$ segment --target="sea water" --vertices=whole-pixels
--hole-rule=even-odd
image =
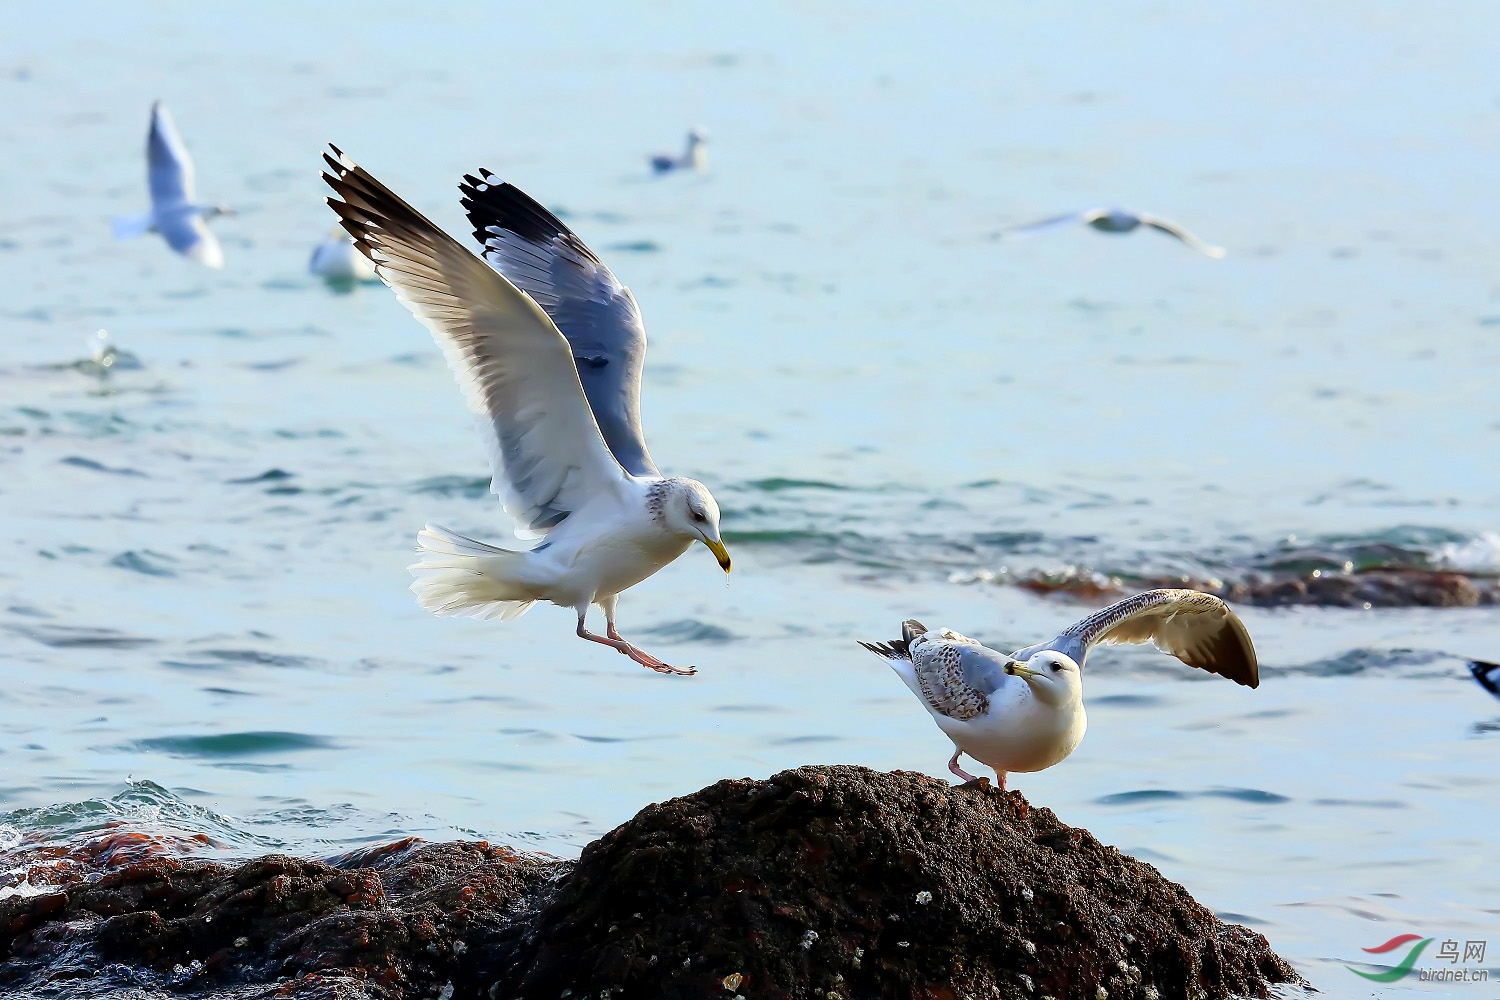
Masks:
[[[889,638],[911,616],[1011,649],[1047,636],[1091,607],[1005,585],[1023,573],[1235,575],[1299,551],[1333,560],[1381,544],[1431,566],[1500,570],[1500,211],[1493,193],[1500,113],[1492,50],[1500,19],[1487,4],[1153,4],[905,9],[889,4],[628,7],[269,3],[236,12],[198,5],[12,4],[0,43],[0,802],[6,846],[112,827],[205,834],[223,857],[275,850],[322,856],[395,836],[482,837],[567,856],[653,800],[809,762],[945,772],[950,747],[897,679],[853,640]],[[1399,932],[1500,944],[1494,832],[1500,821],[1500,704],[1467,679],[1466,657],[1500,657],[1500,610],[1240,609],[1261,653],[1262,687],[1247,691],[1146,649],[1103,650],[1088,665],[1089,736],[1063,766],[1012,780],[1034,802],[1156,866],[1224,916],[1257,929],[1328,995],[1369,995],[1345,966]],[[510,625],[432,618],[407,593],[415,530],[430,521],[501,543],[508,537],[477,436],[432,339],[381,286],[334,291],[306,274],[306,258],[330,226],[317,155],[329,140],[466,242],[455,186],[464,172],[490,168],[555,209],[636,293],[651,337],[642,404],[649,443],[663,469],[703,480],[719,499],[736,568],[727,581],[701,546],[623,597],[621,631],[698,676],[666,679],[574,637],[571,612],[543,606]],[[196,162],[198,195],[240,211],[215,222],[227,267],[214,273],[170,254],[156,237],[115,245],[108,219],[145,208],[143,137],[155,98],[171,107]],[[1039,216],[1111,203],[1163,215],[1229,251],[1216,262],[1152,231],[1112,237],[1078,227],[1014,242],[991,234]],[[691,125],[709,133],[708,173],[650,177],[647,155],[677,150]],[[99,329],[140,365],[87,366]],[[1412,978],[1398,986],[1469,997],[1474,987]]]

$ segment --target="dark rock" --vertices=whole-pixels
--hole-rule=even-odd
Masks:
[[[163,988],[188,996],[541,998],[866,997],[934,998],[985,997],[1096,1000],[1103,986],[1110,998],[1268,996],[1270,984],[1301,981],[1259,934],[1220,920],[1150,866],[1125,856],[1014,793],[950,785],[924,775],[836,766],[797,768],[764,781],[726,780],[688,796],[653,805],[584,850],[577,865],[477,843],[422,845],[412,840],[319,862],[272,856],[233,866],[154,851],[120,857],[89,849],[47,867],[65,875],[44,894],[0,900],[1,990],[87,979],[95,989],[112,984]]]

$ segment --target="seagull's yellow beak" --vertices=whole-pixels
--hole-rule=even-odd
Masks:
[[[727,575],[731,569],[731,557],[723,543],[717,539],[709,539],[705,538],[704,543],[715,556],[720,566]]]
[[[1011,661],[1004,666],[1005,673],[1013,675],[1020,675],[1027,678],[1039,676],[1041,672],[1032,669],[1017,661]]]

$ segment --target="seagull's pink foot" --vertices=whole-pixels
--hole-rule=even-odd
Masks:
[[[669,664],[650,654],[626,642],[626,649],[622,650],[634,661],[656,672],[671,675],[689,676],[697,674],[696,666],[681,667]]]
[[[957,776],[964,780],[965,784],[970,784],[978,782],[982,780],[986,781],[989,779],[981,779],[966,772],[959,765],[959,759],[962,753],[961,750],[956,749],[954,754],[948,763],[949,770]]]

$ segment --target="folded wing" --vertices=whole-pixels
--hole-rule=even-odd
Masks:
[[[541,536],[573,512],[604,494],[618,494],[625,489],[625,473],[610,454],[586,403],[567,342],[537,302],[446,234],[334,147],[324,179],[340,197],[328,201],[382,280],[437,339],[489,446],[494,477],[492,489],[528,536]]]
[[[476,238],[484,247],[483,257],[544,309],[568,342],[587,400],[611,453],[627,471],[640,477],[659,474],[644,441],[639,409],[640,385],[647,339],[639,309],[631,293],[575,234],[549,211],[518,188],[482,170],[480,176],[466,175],[459,190]]]

